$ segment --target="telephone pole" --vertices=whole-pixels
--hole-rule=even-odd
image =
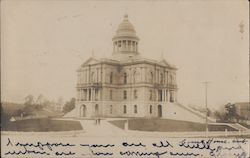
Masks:
[[[206,130],[205,128],[206,132],[206,136],[207,138],[208,130],[208,109],[207,105],[208,101],[207,92],[208,84],[212,82],[206,81],[205,82],[201,82],[205,85],[205,102],[206,116]]]

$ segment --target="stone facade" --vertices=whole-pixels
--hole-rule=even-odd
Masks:
[[[111,60],[106,58],[99,59],[92,57],[82,64],[77,71],[78,75],[77,88],[77,96],[76,115],[79,117],[162,117],[167,104],[177,102],[176,68],[168,63],[165,59],[158,61],[151,60],[141,57],[138,48],[139,39],[136,35],[135,29],[128,19],[126,14],[113,39],[113,52]]]

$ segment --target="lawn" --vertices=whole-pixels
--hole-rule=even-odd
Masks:
[[[129,130],[150,131],[170,132],[179,132],[198,131],[204,131],[206,126],[204,125],[206,124],[199,123],[195,123],[186,121],[182,121],[165,119],[147,119],[143,118],[141,119],[129,119],[129,121],[128,126]],[[229,131],[235,131],[235,129],[231,127],[224,125],[208,125],[209,131],[225,131],[226,128]],[[125,125],[124,127],[125,121],[123,120],[115,120],[113,121],[108,121],[112,124],[122,129],[124,129]]]
[[[20,131],[31,132],[31,131],[35,132],[39,132],[58,131],[67,131],[78,130],[82,130],[82,127],[79,121],[63,120],[52,120],[48,118],[44,118],[40,119],[31,119],[9,122],[3,127],[2,128],[3,131]]]

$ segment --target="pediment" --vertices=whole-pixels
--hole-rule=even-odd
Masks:
[[[164,59],[161,60],[163,61],[159,62],[165,66],[170,66],[170,64]]]
[[[82,66],[89,65],[96,64],[100,62],[98,59],[91,57],[81,65]]]

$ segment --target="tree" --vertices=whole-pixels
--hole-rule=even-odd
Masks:
[[[44,96],[41,94],[37,97],[36,104],[42,105],[44,102]]]
[[[63,98],[63,97],[60,96],[57,100],[57,102],[59,105],[63,105],[63,101],[64,103]]]
[[[208,107],[207,109],[207,115],[209,118],[212,114],[212,112]]]
[[[217,121],[224,122],[225,120],[225,112],[221,111],[215,111],[213,114]]]
[[[32,105],[34,102],[34,96],[33,95],[29,95],[25,97],[25,103],[23,104],[28,105]]]
[[[237,119],[238,122],[239,117],[237,113],[236,112],[236,108],[234,104],[229,103],[225,105],[226,112],[225,117],[225,119],[231,122],[232,121],[234,120],[232,119]]]
[[[69,112],[75,108],[75,104],[76,100],[75,98],[70,98],[72,99],[68,102],[66,102],[63,108],[63,112],[65,113]]]

